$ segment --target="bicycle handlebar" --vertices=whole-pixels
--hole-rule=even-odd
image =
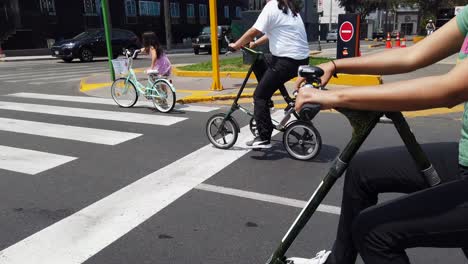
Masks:
[[[133,60],[137,54],[141,53],[141,50],[139,49],[134,50],[133,55],[132,52],[130,50],[126,49],[125,48],[124,53],[128,59],[129,58],[131,57]]]
[[[243,46],[242,45],[240,49],[244,52],[246,52],[252,54],[263,54],[262,52],[256,51],[250,48]],[[237,52],[237,50],[233,49],[228,45],[232,43],[227,36],[224,36],[226,43],[227,41],[228,47],[228,52],[225,54],[227,55],[231,53]]]

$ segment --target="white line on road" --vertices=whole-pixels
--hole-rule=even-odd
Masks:
[[[157,115],[153,114],[143,114],[124,112],[95,110],[80,108],[76,108],[56,106],[33,104],[6,102],[0,101],[0,109],[47,114],[54,115],[75,117],[84,118],[125,122],[137,123],[155,125],[169,126],[187,119],[188,118]]]
[[[66,68],[65,70],[61,69],[49,70],[49,69],[41,71],[42,70],[30,71],[20,72],[8,74],[4,74],[0,75],[0,79],[10,78],[11,79],[12,77],[29,76],[33,75],[34,76],[45,76],[46,74],[53,73],[51,74],[66,73],[76,72],[81,69],[98,71],[99,70],[104,70],[106,69],[101,67],[97,68],[88,67],[82,66],[78,66],[80,67],[72,68]]]
[[[241,190],[212,185],[206,184],[199,184],[195,189],[223,194],[244,198],[271,203],[293,207],[302,208],[306,205],[307,201],[298,200],[294,199],[277,196],[259,193]],[[339,207],[328,205],[320,205],[317,209],[317,211],[333,214],[340,215],[341,208]]]
[[[4,264],[22,264],[26,263],[45,264],[75,264],[82,263],[157,213],[188,192],[249,152],[241,147],[251,135],[248,125],[242,129],[234,149],[228,150],[215,149],[212,145],[208,145],[150,174],[70,216],[40,231],[0,252],[0,261]],[[278,117],[282,115],[282,110],[272,115]]]
[[[74,81],[78,81],[82,80],[83,77],[79,77],[81,78],[74,78],[63,80],[55,81],[39,82],[31,82],[27,84],[34,85],[40,85],[47,84],[62,83]]]
[[[142,134],[122,132],[109,130],[80,127],[47,123],[4,118],[0,118],[0,130],[19,133],[34,135],[79,141],[107,145],[116,145],[135,138],[141,136]]]
[[[15,80],[3,80],[8,83],[13,83],[24,82],[40,80],[51,80],[68,78],[79,77],[85,77],[92,73],[102,73],[102,71],[81,71],[83,72],[78,72],[66,74],[58,73],[45,75],[41,75],[37,78],[34,76],[26,76],[22,78],[18,79],[19,78],[15,78]],[[12,79],[14,78],[10,78],[8,79]],[[45,76],[47,77],[42,77]]]
[[[31,150],[22,149],[5,146],[0,146],[0,169],[3,169],[22,173],[34,175],[58,166],[76,159],[75,157],[65,156],[42,152]],[[1,257],[0,253],[0,262],[3,262]]]
[[[56,95],[36,93],[14,93],[7,96],[12,96],[16,97],[25,98],[37,99],[50,100],[86,103],[94,104],[113,105],[117,105],[113,99],[84,96],[78,96]],[[199,112],[207,112],[214,111],[220,108],[214,107],[203,106],[187,105],[176,105],[176,109],[188,111]],[[144,101],[140,100],[137,104],[137,106],[154,107],[153,103],[148,101]]]

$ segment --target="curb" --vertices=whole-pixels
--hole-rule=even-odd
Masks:
[[[378,85],[382,84],[382,79],[380,75],[360,75],[342,74],[338,74],[338,78],[330,78],[329,84],[341,85],[356,86],[365,86]],[[206,71],[207,72],[193,71],[184,71],[180,70],[175,67],[173,70],[173,74],[180,77],[212,77],[212,72]],[[220,72],[220,77],[229,78],[245,78],[247,72]],[[255,78],[254,72],[249,79]]]
[[[377,44],[374,44],[368,45],[368,48],[373,48],[378,47],[385,46],[385,44],[381,43]]]
[[[19,58],[21,59],[14,57],[0,57],[0,62],[7,62],[24,61],[32,61],[49,60],[58,60],[60,59],[52,57],[50,58]]]

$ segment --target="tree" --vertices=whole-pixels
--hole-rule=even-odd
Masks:
[[[370,13],[374,11],[378,8],[385,8],[387,1],[383,0],[339,0],[339,6],[345,8],[346,13],[347,12],[352,13],[358,13],[361,18],[362,23]],[[395,0],[388,0],[388,2],[395,2]]]
[[[169,50],[171,49],[172,37],[171,31],[172,33],[171,25],[170,6],[170,1],[168,0],[164,0],[164,16],[165,22],[166,40],[166,49]]]

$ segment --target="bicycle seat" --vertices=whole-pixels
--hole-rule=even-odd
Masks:
[[[304,77],[307,79],[320,78],[324,73],[324,71],[320,68],[315,66],[303,65],[301,66],[300,66],[298,70],[298,74],[300,77]]]
[[[146,74],[151,75],[158,75],[159,73],[159,71],[155,69],[149,69],[151,70],[146,70]]]

